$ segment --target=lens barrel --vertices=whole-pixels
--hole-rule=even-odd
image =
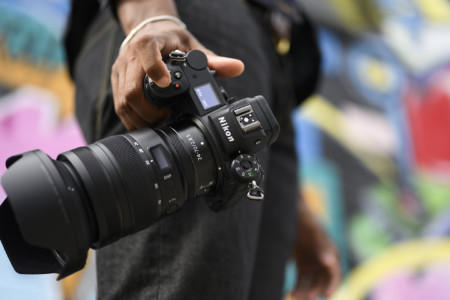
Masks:
[[[7,230],[0,232],[0,237],[15,269],[21,273],[35,273],[36,269],[32,262],[28,262],[26,266],[21,265],[21,260],[14,253],[23,253],[24,243],[37,247],[50,250],[53,258],[46,257],[53,267],[45,271],[60,273],[59,280],[84,267],[88,248],[99,248],[112,243],[120,238],[148,227],[166,215],[171,214],[182,206],[187,199],[191,199],[214,190],[216,183],[216,166],[213,155],[204,134],[192,122],[186,121],[170,127],[154,130],[148,128],[122,135],[112,136],[96,142],[90,145],[62,153],[54,161],[41,151],[35,150],[9,159],[7,164],[8,170],[2,178],[2,183],[8,196],[0,210],[12,210],[17,225],[24,239],[19,244],[9,239]]]
[[[261,150],[275,141],[279,132],[279,126],[264,98],[257,97],[231,101],[205,115],[182,115],[183,119],[157,129],[144,128],[140,130],[106,138],[89,145],[62,153],[54,161],[40,150],[23,153],[7,160],[8,169],[1,180],[8,197],[0,206],[0,239],[16,272],[28,274],[59,273],[61,279],[79,270],[84,266],[89,248],[97,249],[112,243],[125,236],[147,228],[162,218],[181,208],[186,201],[206,194],[206,204],[213,210],[220,210],[237,202],[252,192],[262,199],[261,189],[254,190],[262,180],[264,173],[257,158],[250,154]],[[251,168],[244,164],[245,156]]]

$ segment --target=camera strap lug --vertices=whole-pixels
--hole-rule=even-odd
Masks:
[[[255,200],[259,201],[264,199],[264,193],[262,189],[257,185],[256,181],[251,181],[248,186],[249,190],[247,194],[247,198],[250,200]]]

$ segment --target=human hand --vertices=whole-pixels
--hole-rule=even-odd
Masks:
[[[143,79],[146,73],[159,87],[166,87],[171,83],[170,74],[163,60],[172,51],[177,49],[186,52],[197,48],[207,55],[209,68],[215,70],[218,76],[225,77],[232,77],[240,75],[245,68],[241,60],[218,56],[203,46],[191,33],[174,22],[169,20],[155,22],[149,23],[136,33],[129,43],[122,48],[113,66],[111,76],[115,110],[120,119],[128,130],[157,126],[162,120],[170,115],[171,111],[169,107],[157,107],[151,104],[145,97],[143,91]]]
[[[313,300],[321,296],[330,297],[337,288],[340,282],[340,266],[338,252],[336,248],[323,229],[316,221],[310,213],[305,204],[301,203],[300,220],[298,237],[294,254],[296,262],[298,277],[297,283],[295,288],[290,295],[291,299],[300,299]]]

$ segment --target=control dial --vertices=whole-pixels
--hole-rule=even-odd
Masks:
[[[231,168],[235,176],[239,181],[244,182],[248,182],[255,181],[259,182],[262,178],[263,173],[260,164],[258,160],[254,155],[250,154],[240,154],[232,161]]]

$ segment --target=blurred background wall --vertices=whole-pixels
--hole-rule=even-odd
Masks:
[[[70,0],[45,0],[41,1],[23,0],[0,0],[0,175],[6,170],[5,162],[8,157],[28,150],[41,149],[54,158],[60,153],[84,144],[82,136],[73,115],[74,103],[73,104],[74,89],[65,64],[65,53],[61,43],[70,6]],[[81,282],[77,276],[62,282],[56,282],[56,276],[52,275],[37,276],[15,274],[4,252],[3,247],[0,247],[0,299],[43,299],[41,300],[62,299],[67,295],[82,295],[77,289]],[[0,187],[0,203],[6,196],[4,190]],[[77,299],[90,299],[86,296]],[[92,294],[93,288],[88,291]]]
[[[302,0],[307,11],[319,25],[318,37],[323,54],[323,77],[317,94],[293,115],[298,131],[297,146],[301,160],[301,181],[303,194],[309,205],[324,224],[339,246],[346,280],[333,300],[371,299],[450,299],[450,287],[447,282],[450,273],[450,138],[450,1],[441,0]]]
[[[323,75],[317,94],[293,115],[298,134],[297,147],[301,161],[300,175],[304,198],[339,246],[345,281],[333,300],[368,299],[372,300],[391,299],[449,299],[450,287],[446,282],[450,275],[450,141],[450,2],[442,0],[302,0],[304,7],[318,25],[318,36],[323,54]],[[70,7],[69,0],[0,0],[0,174],[5,171],[4,162],[11,155],[38,148],[52,155],[85,144],[73,116],[73,87],[68,75],[61,41]],[[70,298],[87,299],[94,298],[95,284],[92,271],[73,277],[62,285],[55,282],[55,276],[25,276],[16,274],[0,251],[0,299],[55,299]],[[0,186],[0,200],[6,196]]]

